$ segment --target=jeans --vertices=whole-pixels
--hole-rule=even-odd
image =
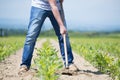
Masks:
[[[28,31],[27,33],[25,42],[23,51],[22,60],[21,66],[24,65],[26,65],[28,68],[29,69],[31,65],[32,53],[33,55],[34,48],[36,41],[37,37],[38,37],[41,30],[41,28],[43,24],[43,23],[47,16],[49,18],[53,26],[55,32],[58,38],[59,42],[60,49],[62,57],[65,63],[64,45],[63,42],[63,38],[61,34],[60,33],[60,29],[58,24],[52,12],[53,11],[49,11],[34,7],[31,7],[31,14],[29,23],[28,27]],[[73,60],[73,56],[70,43],[69,40],[68,34],[66,37],[67,47],[68,52],[67,50],[68,56],[68,64],[72,64]],[[65,23],[65,19],[64,22],[65,26],[66,25]],[[60,13],[61,15],[61,12]]]

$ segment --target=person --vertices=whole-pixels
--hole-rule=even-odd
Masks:
[[[43,24],[43,23],[47,16],[49,18],[52,24],[55,31],[57,37],[58,37],[60,49],[63,60],[65,62],[64,45],[63,40],[63,36],[61,35],[66,34],[67,34],[66,37],[67,46],[68,60],[69,69],[73,70],[77,70],[77,68],[73,62],[73,56],[71,47],[69,39],[67,32],[65,21],[66,20],[62,20],[61,16],[62,14],[61,9],[61,5],[63,2],[63,0],[32,0],[31,8],[30,19],[28,27],[28,31],[27,33],[25,42],[23,52],[22,59],[22,63],[20,65],[20,71],[24,71],[24,72],[29,70],[30,69],[32,56],[34,50],[34,46],[36,42],[36,40],[41,30],[41,28]]]

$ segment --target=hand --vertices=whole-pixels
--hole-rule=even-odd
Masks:
[[[62,35],[67,33],[67,31],[65,27],[66,26],[60,26],[60,32]]]

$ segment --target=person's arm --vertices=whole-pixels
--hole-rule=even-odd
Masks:
[[[53,14],[59,25],[60,29],[60,33],[62,34],[66,34],[66,30],[67,31],[60,16],[60,14],[58,8],[56,4],[56,0],[48,0],[49,3],[51,7]]]

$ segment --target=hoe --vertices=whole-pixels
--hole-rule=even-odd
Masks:
[[[63,34],[64,47],[65,57],[65,69],[60,72],[61,74],[70,75],[76,75],[77,73],[78,72],[70,71],[69,69],[68,60],[67,49],[66,38],[66,34]],[[63,6],[61,3],[61,11],[62,15],[61,13],[62,17],[61,15],[63,21],[65,25],[66,26],[67,26],[65,20],[65,18]]]

